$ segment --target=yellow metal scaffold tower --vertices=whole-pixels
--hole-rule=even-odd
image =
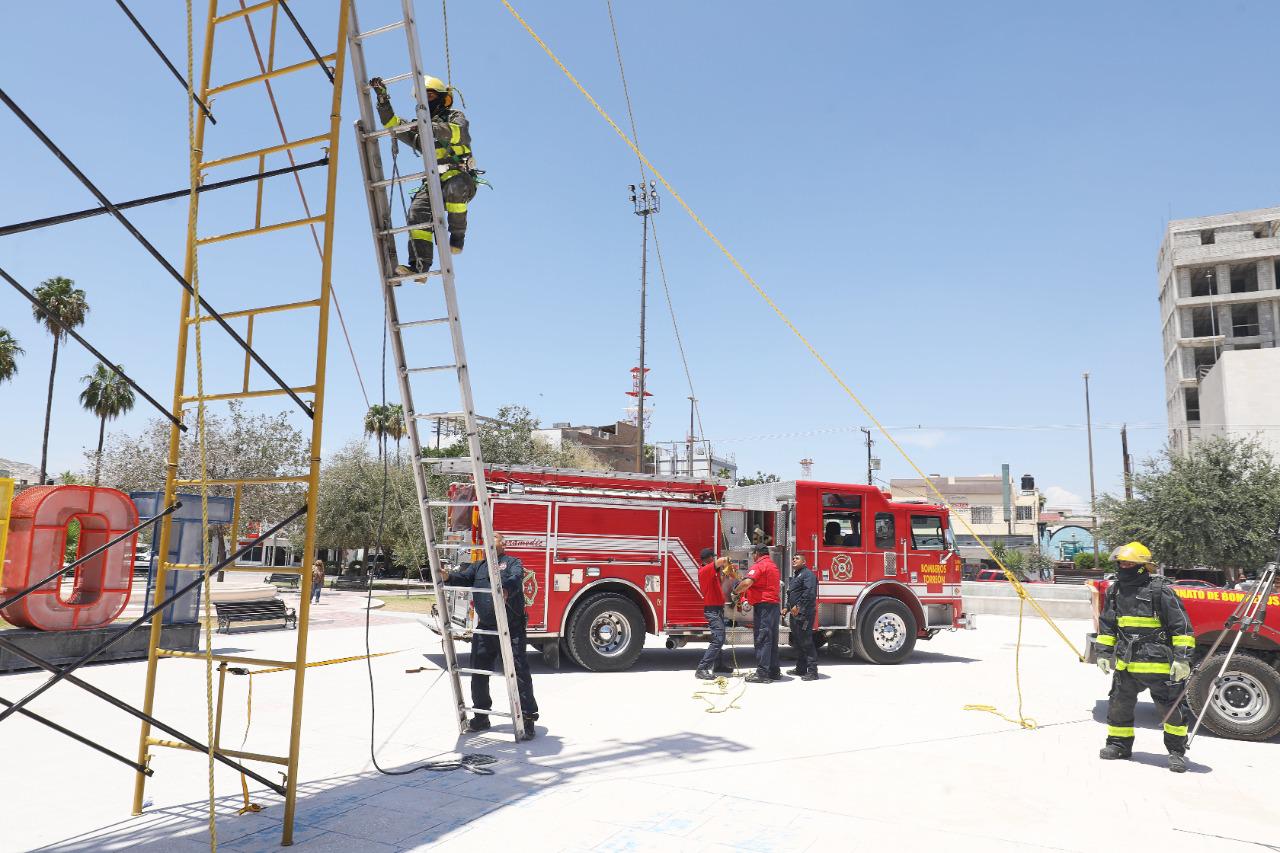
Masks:
[[[244,3],[220,13],[218,0],[209,0],[196,93],[206,105],[216,98],[231,101],[240,90],[292,74],[323,69],[332,86],[327,126],[319,133],[241,153],[207,160],[203,157],[208,118],[202,111],[196,114],[193,135],[199,178],[230,164],[257,160],[260,173],[269,156],[304,149],[327,149],[324,207],[305,218],[264,224],[262,185],[260,181],[253,227],[215,235],[199,234],[200,194],[191,193],[183,277],[190,283],[199,271],[197,253],[204,247],[309,226],[323,228],[318,294],[313,299],[250,307],[221,314],[221,321],[244,321],[244,380],[238,392],[195,394],[186,387],[189,367],[189,346],[198,325],[216,319],[207,303],[184,290],[181,301],[172,411],[178,418],[202,403],[286,396],[311,421],[309,463],[305,473],[280,477],[180,477],[180,431],[175,425],[170,431],[163,506],[171,506],[181,489],[231,488],[236,499],[230,542],[240,543],[240,502],[247,489],[291,483],[302,491],[306,506],[295,514],[305,527],[301,566],[272,569],[301,574],[295,659],[270,660],[215,653],[211,659],[225,669],[226,664],[288,668],[293,673],[292,704],[287,751],[277,755],[223,748],[214,737],[213,752],[223,757],[284,767],[284,784],[270,786],[284,796],[282,845],[291,845],[297,789],[301,723],[312,582],[310,568],[315,552],[316,515],[324,402],[335,201],[341,121],[340,109],[345,67],[350,0],[334,3],[337,35],[332,52],[320,55],[284,0]],[[317,311],[314,377],[301,383],[288,383],[252,350],[254,321],[270,313]],[[267,67],[262,73],[211,86],[216,32],[223,26],[258,13],[270,14]],[[157,694],[158,663],[162,657],[205,661],[205,653],[165,649],[161,645],[163,609],[152,619],[143,708],[151,715]],[[209,565],[169,563],[172,517],[163,521],[155,554],[157,604],[166,593],[169,571],[208,571]],[[277,30],[286,29],[281,12],[294,26],[312,57],[279,67],[275,66]],[[190,744],[153,737],[150,722],[141,726],[138,762],[149,766],[155,747],[193,750]],[[275,382],[275,388],[250,388],[251,367],[255,365]],[[146,776],[137,774],[132,809],[138,815],[143,809]],[[233,123],[237,115],[234,103],[230,104],[216,130]],[[230,565],[225,570],[262,573],[261,567]],[[269,279],[255,289],[269,299],[272,290]],[[216,286],[217,276],[210,276],[209,288]],[[219,685],[218,710],[223,705]]]

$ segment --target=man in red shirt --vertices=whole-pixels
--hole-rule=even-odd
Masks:
[[[744,679],[751,683],[765,683],[782,678],[778,653],[778,645],[780,621],[780,572],[770,557],[768,546],[759,545],[752,548],[752,554],[755,560],[746,578],[738,584],[735,593],[745,594],[746,601],[753,607],[754,638],[757,666],[756,672]]]
[[[699,586],[703,600],[704,612],[712,639],[698,665],[695,675],[698,679],[709,680],[715,679],[715,673],[729,674],[733,670],[723,664],[721,652],[726,638],[724,611],[726,600],[724,592],[724,576],[732,576],[733,568],[727,557],[716,558],[712,548],[703,548],[700,554],[702,565],[699,571]]]

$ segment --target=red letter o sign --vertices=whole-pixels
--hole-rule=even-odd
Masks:
[[[137,510],[130,497],[114,489],[72,485],[30,487],[12,501],[6,565],[0,585],[0,596],[7,597],[55,571],[63,562],[68,524],[74,519],[81,525],[77,556],[91,552],[139,524]],[[0,612],[3,618],[16,626],[52,631],[101,627],[108,624],[123,611],[130,598],[136,535],[120,542],[75,569],[69,594],[64,595],[60,577],[55,579]]]

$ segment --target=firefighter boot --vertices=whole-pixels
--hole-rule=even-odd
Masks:
[[[1099,758],[1106,760],[1129,759],[1132,754],[1130,750],[1127,750],[1115,744],[1108,744],[1099,751]]]
[[[524,721],[524,733],[525,739],[533,739],[536,735],[535,720],[526,717]]]
[[[1169,755],[1168,766],[1170,771],[1176,773],[1185,773],[1187,770],[1187,763],[1184,755],[1179,753],[1172,753]]]
[[[475,714],[468,724],[467,731],[475,733],[487,730],[491,728],[491,724],[488,715]]]
[[[818,673],[816,669],[812,669],[804,674],[801,678],[802,681],[815,681],[819,679]]]
[[[786,671],[788,675],[797,676],[802,676],[805,674],[799,667],[795,667]]]
[[[705,669],[700,669],[695,672],[695,677],[702,680],[714,680],[715,676],[709,671]]]

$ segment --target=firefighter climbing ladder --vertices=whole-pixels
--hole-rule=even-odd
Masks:
[[[283,784],[269,786],[285,798],[282,845],[291,845],[297,788],[302,706],[310,610],[311,564],[315,550],[315,528],[323,412],[338,145],[341,128],[340,106],[345,64],[349,0],[339,0],[336,45],[332,53],[321,56],[284,0],[245,3],[220,14],[217,0],[209,0],[197,92],[205,105],[218,95],[230,100],[248,87],[294,73],[324,74],[332,86],[327,127],[317,134],[237,154],[205,160],[207,117],[202,111],[195,116],[193,146],[201,161],[194,167],[200,176],[231,164],[257,159],[260,171],[270,155],[306,148],[327,148],[326,193],[322,212],[304,218],[268,224],[262,222],[262,185],[261,181],[253,227],[218,235],[199,235],[200,194],[191,193],[183,277],[190,282],[198,269],[197,253],[201,248],[304,226],[322,225],[324,230],[318,295],[313,299],[243,309],[222,314],[224,320],[245,320],[247,327],[243,384],[239,392],[187,394],[188,345],[198,324],[212,319],[187,290],[182,295],[172,411],[178,424],[185,409],[203,403],[287,396],[311,422],[309,462],[305,474],[277,477],[181,478],[178,473],[181,449],[178,426],[171,427],[164,504],[172,505],[180,488],[231,487],[236,498],[230,541],[239,542],[240,500],[246,490],[267,485],[291,484],[305,492],[305,505],[293,517],[305,520],[302,568],[277,567],[274,571],[299,573],[301,593],[297,626],[296,655],[293,660],[269,660],[214,653],[211,659],[222,664],[279,667],[293,672],[291,719],[287,753],[264,754],[212,746],[217,756],[270,764],[284,768]],[[317,310],[314,378],[308,385],[289,385],[252,351],[254,321],[267,314]],[[211,87],[210,83],[216,32],[221,28],[261,11],[271,15],[268,69],[258,74]],[[143,708],[150,714],[156,698],[160,658],[204,660],[204,653],[169,650],[160,646],[163,609],[152,618]],[[170,571],[209,572],[209,566],[168,562],[173,525],[168,517],[160,528],[155,587],[158,600],[168,595],[167,575]],[[278,12],[285,12],[311,57],[283,67],[275,66]],[[150,722],[142,723],[137,761],[150,766],[153,748],[194,749],[187,743],[152,737]],[[276,382],[276,388],[250,389],[251,359]],[[146,776],[137,774],[132,812],[142,813]],[[223,570],[261,573],[261,568],[232,565]],[[270,293],[268,281],[258,289]]]
[[[440,170],[428,144],[433,138],[412,0],[402,0],[402,19],[362,32],[354,2],[350,8],[349,40],[353,75],[359,96],[360,119],[356,124],[357,141],[385,301],[387,326],[404,415],[432,581],[437,590],[445,590],[441,574],[442,552],[471,546],[446,543],[437,535],[432,508],[461,506],[478,508],[487,566],[496,567],[491,512],[455,287],[454,271],[445,222]],[[490,589],[452,587],[455,594],[486,594],[492,597],[498,630],[474,629],[473,634],[497,636],[503,672],[470,669],[459,666],[444,594],[437,597],[436,607],[460,733],[466,728],[468,711],[477,711],[465,703],[460,679],[462,675],[504,675],[510,713],[481,709],[481,713],[511,717],[517,741],[523,736],[524,721],[517,690],[509,626],[498,571],[489,571]],[[418,422],[429,419],[463,419],[476,502],[463,504],[430,500],[418,429]],[[402,30],[407,43],[409,71],[383,78],[386,85],[411,80],[416,106],[416,119],[388,129],[378,129],[364,53],[365,40]],[[402,282],[424,278],[424,273],[396,274],[395,237],[410,232],[408,225],[395,226],[392,219],[392,194],[408,182],[423,181],[421,190],[429,193],[439,269],[425,275],[426,287],[400,287]],[[417,412],[410,379],[417,374],[455,374],[461,412]],[[451,337],[453,362],[429,366],[409,366],[401,332],[429,329],[447,325]],[[414,128],[424,143],[423,170],[405,175],[385,173],[380,144]],[[400,299],[422,306],[423,316],[401,321]],[[443,295],[444,316],[428,308],[437,278]]]

